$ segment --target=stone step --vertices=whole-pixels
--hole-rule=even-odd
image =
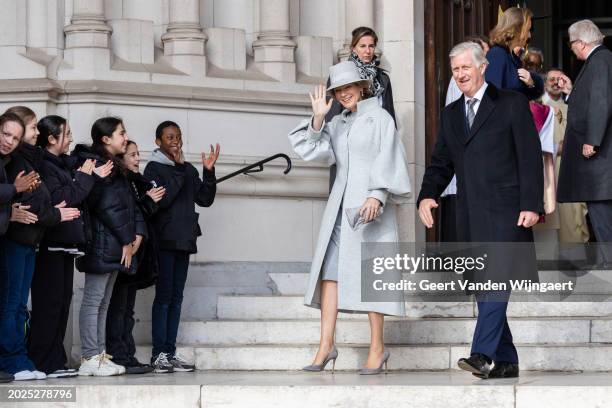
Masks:
[[[320,317],[320,311],[303,305],[303,296],[220,295],[218,299],[217,309],[218,319],[253,319],[257,320],[266,319],[315,319]],[[607,317],[612,316],[612,302],[509,302],[508,317]],[[474,302],[406,302],[406,313],[408,318],[435,317],[473,317],[477,315],[477,310]],[[368,319],[365,314],[343,314],[338,315],[340,319]],[[401,319],[390,317],[391,320]]]
[[[202,346],[181,346],[178,351],[185,359],[196,364],[199,370],[300,370],[303,366],[310,364],[317,351],[317,345],[280,345]],[[612,345],[580,344],[517,344],[521,369],[539,371],[612,371]],[[470,350],[468,345],[392,345],[386,346],[391,354],[388,365],[389,370],[435,370],[458,369],[456,363],[459,358],[469,356]],[[368,348],[366,344],[338,345],[338,357],[335,368],[340,371],[355,370],[363,364],[367,358]],[[149,361],[151,350],[150,346],[138,346],[137,357],[142,361]],[[326,367],[331,371],[332,363]]]
[[[223,295],[218,298],[217,309],[218,319],[241,319],[245,320],[280,319],[316,319],[320,317],[320,310],[304,306],[303,301],[303,296],[243,296]],[[406,310],[408,318],[433,317],[474,317],[474,304],[470,302],[441,303],[415,302],[406,302]],[[367,314],[357,314],[343,313],[339,315],[339,319],[367,319]],[[396,320],[401,318],[395,317],[387,317],[391,320]]]
[[[285,295],[304,295],[307,287],[309,275],[308,273],[299,273],[277,272],[275,273],[269,273],[269,276],[276,286],[280,294]]]
[[[179,328],[178,343],[205,345],[286,344],[319,344],[320,323],[317,319],[307,320],[246,320],[183,321]],[[516,342],[525,344],[540,343],[562,344],[567,343],[599,343],[612,342],[612,321],[601,318],[594,320],[586,318],[514,318],[509,321]],[[416,319],[390,320],[385,323],[384,335],[386,344],[467,344],[471,342],[475,324],[475,318],[441,318],[437,319]],[[339,320],[336,329],[336,340],[338,344],[369,344],[370,334],[368,321],[359,320]],[[151,331],[149,322],[137,322],[134,333],[137,344],[151,343]]]
[[[469,408],[482,406],[500,408],[583,408],[608,407],[612,398],[612,379],[608,373],[553,373],[523,372],[518,380],[479,380],[466,373],[457,371],[427,372],[394,372],[387,375],[360,376],[353,372],[331,374],[326,373],[278,372],[239,372],[216,371],[212,372],[181,373],[135,376],[121,376],[102,378],[84,377],[5,384],[0,384],[0,394],[6,397],[12,388],[74,387],[75,402],[42,403],[25,401],[1,403],[6,408],[33,408],[43,406],[74,408],[160,408],[164,407],[223,408],[248,408],[255,407],[278,408],[346,407],[357,408],[388,407]]]

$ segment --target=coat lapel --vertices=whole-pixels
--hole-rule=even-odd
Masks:
[[[473,123],[465,142],[466,145],[476,134],[489,117],[495,108],[494,97],[497,93],[495,88],[490,84],[489,84],[481,101]]]

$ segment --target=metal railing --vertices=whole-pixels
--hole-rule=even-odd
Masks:
[[[269,157],[250,165],[243,168],[218,179],[216,181],[217,184],[236,176],[242,174],[248,174],[252,173],[261,172],[264,170],[264,164],[269,162],[278,158],[282,158],[286,160],[287,164],[286,168],[283,172],[284,174],[288,174],[292,167],[292,163],[290,158],[286,154],[280,153]]]

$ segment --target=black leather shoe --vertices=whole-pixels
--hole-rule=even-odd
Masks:
[[[8,383],[13,381],[14,380],[14,376],[10,374],[0,371],[0,383]]]
[[[473,354],[468,358],[461,358],[458,362],[458,366],[462,369],[469,372],[478,377],[484,379],[488,378],[490,370],[490,363],[484,355],[476,353],[477,354]]]
[[[495,362],[494,368],[490,372],[488,378],[514,378],[519,377],[519,368],[518,364],[506,362]]]
[[[134,358],[130,360],[126,365],[125,363],[126,370],[126,374],[146,374],[151,372],[155,369],[151,366],[147,364],[143,364]]]

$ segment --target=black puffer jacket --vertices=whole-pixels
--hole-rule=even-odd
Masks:
[[[38,188],[30,192],[23,192],[16,195],[13,201],[30,206],[29,211],[37,215],[39,221],[34,224],[23,224],[15,222],[11,222],[7,231],[6,236],[13,241],[26,245],[38,245],[42,239],[47,227],[51,227],[60,224],[61,220],[60,210],[54,207],[49,191],[44,182]],[[11,159],[6,168],[7,177],[10,182],[14,182],[15,178],[21,171],[25,171],[26,174],[32,171],[39,171],[42,161],[43,150],[38,147],[23,143],[16,151],[11,154]]]
[[[101,274],[117,271],[130,274],[135,273],[137,266],[137,260],[133,259],[131,268],[129,270],[121,264],[122,247],[133,242],[137,234],[146,236],[146,228],[142,215],[136,203],[129,183],[126,177],[116,165],[112,173],[104,179],[98,177],[86,201],[87,212],[89,220],[86,224],[88,229],[87,233],[88,239],[85,250],[86,255],[76,259],[76,267],[81,272]],[[77,145],[73,153],[78,159],[77,165],[81,165],[87,159],[95,159],[97,167],[108,161],[96,154],[87,146]]]
[[[203,168],[202,180],[196,168],[191,163],[177,164],[166,157],[160,150],[156,149],[152,154],[151,159],[145,168],[144,175],[147,179],[155,181],[157,186],[165,186],[166,192],[159,204],[159,210],[153,219],[153,223],[156,231],[160,249],[182,251],[193,253],[197,252],[196,238],[202,234],[198,223],[199,215],[195,210],[195,204],[206,208],[213,204],[216,193],[216,183],[215,172]]]
[[[72,171],[75,167],[77,159],[66,155],[57,156],[45,150],[43,154],[43,160],[40,166],[40,175],[51,195],[52,203],[57,204],[65,201],[67,207],[80,208],[94,186],[96,176],[77,171],[72,176]],[[62,223],[47,230],[43,239],[42,245],[49,247],[74,247],[84,245],[86,241],[84,221],[84,217],[80,217],[74,220]]]
[[[155,231],[150,222],[151,219],[158,209],[158,205],[145,193],[155,186],[141,174],[129,171],[127,175],[129,181],[134,195],[145,220],[147,228],[147,239],[141,243],[139,251],[136,255],[138,258],[138,268],[136,274],[128,276],[124,274],[119,276],[117,282],[129,284],[135,284],[138,289],[144,289],[154,284],[159,273],[158,263],[157,259],[158,245]]]
[[[0,235],[5,234],[9,226],[9,222],[11,214],[11,206],[13,197],[16,195],[16,189],[13,183],[9,183],[6,172],[5,167],[10,160],[10,156],[0,156]]]

